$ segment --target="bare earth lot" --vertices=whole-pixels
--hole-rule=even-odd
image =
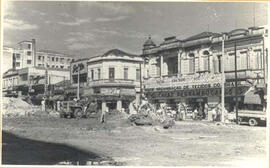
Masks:
[[[3,118],[3,157],[2,164],[47,164],[51,165],[60,164],[64,161],[68,161],[72,164],[85,164],[89,160],[111,160],[115,161],[115,165],[150,166],[158,165],[165,166],[210,166],[265,167],[266,127],[254,127],[233,125],[221,126],[217,126],[213,123],[198,121],[187,121],[177,122],[173,128],[169,129],[164,129],[160,127],[145,126],[143,127],[132,126],[124,121],[109,121],[104,125],[96,127],[97,121],[93,119],[66,119],[43,117],[32,117],[22,118]]]

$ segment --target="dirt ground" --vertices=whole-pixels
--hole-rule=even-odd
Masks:
[[[46,164],[50,165],[61,164],[88,164],[92,160],[109,160],[114,161],[114,165],[143,166],[218,166],[257,167],[265,167],[266,161],[266,127],[254,127],[234,125],[218,125],[204,121],[178,121],[171,129],[164,129],[158,126],[143,126],[145,127],[132,126],[124,121],[112,120],[102,125],[97,126],[97,120],[91,119],[63,119],[52,117],[22,117],[18,118],[3,118],[3,157],[2,164]]]

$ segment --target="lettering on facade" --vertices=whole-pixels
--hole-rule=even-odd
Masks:
[[[150,98],[150,99],[169,98],[176,98],[183,97],[181,98],[188,97],[203,97],[220,96],[221,94],[221,89],[219,88],[213,88],[211,89],[192,89],[188,90],[168,91],[158,91],[146,92],[146,97]],[[233,96],[235,93],[235,88],[226,88],[225,91],[225,95],[229,96]],[[248,89],[248,87],[239,87],[237,91],[238,96],[239,95],[243,95]]]

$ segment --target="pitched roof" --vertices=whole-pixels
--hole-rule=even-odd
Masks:
[[[184,41],[194,40],[198,39],[205,38],[213,36],[215,37],[221,35],[219,33],[207,32],[203,32],[201,33],[200,33],[196,35],[186,38]]]
[[[102,55],[105,56],[112,55],[119,56],[137,56],[137,55],[124,52],[124,51],[117,49],[113,49],[108,51],[104,54]]]

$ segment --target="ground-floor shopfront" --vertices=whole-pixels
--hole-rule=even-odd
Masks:
[[[159,109],[162,104],[164,104],[174,110],[179,112],[184,110],[186,118],[192,117],[192,113],[196,110],[201,117],[201,118],[210,120],[212,118],[208,114],[211,110],[217,108],[221,109],[221,89],[220,84],[216,83],[209,84],[195,85],[197,86],[192,85],[191,83],[189,87],[182,86],[178,88],[176,84],[172,87],[166,87],[160,88],[158,87],[145,89],[145,95],[150,103],[154,105],[156,109]],[[244,81],[238,82],[237,95],[238,108],[244,108],[247,99],[250,99],[251,94],[253,100],[250,104],[254,103],[260,105],[262,105],[260,97],[253,91],[252,86]],[[236,90],[233,82],[226,82],[225,87],[225,105],[226,111],[231,112],[235,111],[236,99]]]
[[[137,93],[134,85],[128,85],[123,86],[117,85],[109,85],[107,84],[106,86],[100,85],[96,85],[89,87],[83,87],[81,97],[83,98],[87,98],[91,101],[93,101],[97,102],[98,106],[98,110],[105,111],[103,112],[108,112],[116,110],[122,112],[129,113],[133,113],[135,104],[138,102],[138,95],[141,93]]]

